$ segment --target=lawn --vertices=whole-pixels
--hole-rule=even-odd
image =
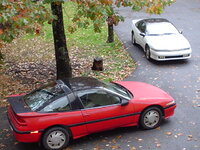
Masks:
[[[95,33],[91,24],[87,29],[80,28],[72,34],[68,32],[67,27],[70,23],[70,18],[76,10],[76,6],[70,2],[66,2],[63,9],[64,15],[64,19],[67,41],[67,45],[71,61],[73,72],[73,76],[91,76],[105,81],[118,80],[122,80],[126,77],[133,71],[135,67],[135,63],[124,48],[121,42],[115,34],[115,43],[106,43],[107,37],[107,26],[102,27],[101,33]],[[46,82],[50,80],[54,80],[56,74],[53,42],[51,25],[46,23],[43,28],[43,32],[40,36],[30,35],[26,35],[15,40],[11,43],[4,46],[1,51],[4,55],[5,59],[0,71],[0,78],[1,76],[0,85],[0,101],[5,100],[5,96],[12,94],[21,93],[27,92],[34,88],[40,86],[40,83]],[[93,59],[96,57],[102,57],[104,65],[104,70],[100,72],[96,72],[91,70]]]

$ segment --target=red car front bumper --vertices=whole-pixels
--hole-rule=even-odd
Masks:
[[[164,109],[164,114],[165,114],[164,118],[167,119],[172,116],[173,116],[176,106],[176,104],[174,104]]]

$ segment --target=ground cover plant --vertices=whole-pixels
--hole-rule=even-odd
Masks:
[[[47,23],[44,26],[43,34],[42,32],[40,36],[30,35],[21,36],[9,44],[5,44],[1,49],[1,50],[4,55],[4,62],[1,66],[0,71],[0,102],[2,106],[6,104],[5,100],[7,95],[21,93],[25,93],[41,85],[41,83],[47,82],[56,78],[56,73],[53,42],[51,25]],[[101,33],[95,33],[92,25],[85,29],[81,28],[72,34],[70,34],[66,28],[66,33],[69,52],[70,57],[72,66],[73,76],[92,76],[102,80],[108,81],[113,80],[122,80],[130,74],[134,70],[135,66],[134,62],[124,48],[121,42],[115,34],[115,43],[106,43],[107,33],[107,28],[106,24],[102,29]],[[66,26],[71,23],[70,18],[76,10],[76,6],[71,3],[66,3],[64,9],[64,20]],[[102,57],[104,62],[104,70],[100,72],[96,72],[91,70],[92,62],[95,57]]]

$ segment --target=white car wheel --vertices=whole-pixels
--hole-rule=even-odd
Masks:
[[[132,32],[132,37],[131,35],[132,40],[132,44],[134,44],[135,46],[136,42],[134,34],[134,32]]]
[[[150,50],[149,46],[146,46],[145,53],[146,58],[149,60],[150,58]]]

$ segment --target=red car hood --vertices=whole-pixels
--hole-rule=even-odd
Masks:
[[[121,85],[126,88],[133,94],[134,98],[134,99],[141,100],[146,100],[150,99],[149,100],[155,99],[159,100],[157,99],[174,99],[171,96],[159,88],[149,84],[140,82],[128,81],[121,81],[117,82],[114,82]]]

